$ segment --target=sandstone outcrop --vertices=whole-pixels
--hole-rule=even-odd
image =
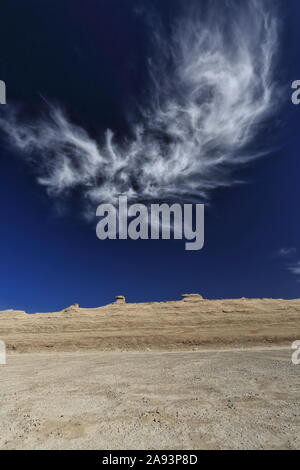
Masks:
[[[8,310],[0,312],[0,339],[6,342],[7,350],[16,352],[108,350],[193,350],[203,348],[223,348],[280,345],[291,347],[292,342],[300,339],[300,299],[289,300],[269,299],[226,299],[210,300],[202,298],[199,294],[185,294],[181,300],[160,302],[126,303],[124,296],[117,296],[116,302],[101,307],[91,308],[79,308],[78,303],[58,312],[27,314],[25,312]]]
[[[202,296],[200,294],[196,294],[195,293],[191,294],[183,294],[181,295],[182,301],[189,302],[196,302],[204,300]]]

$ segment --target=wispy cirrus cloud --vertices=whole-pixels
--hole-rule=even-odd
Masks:
[[[300,261],[298,261],[291,264],[287,267],[288,271],[289,271],[293,274],[299,276],[300,276]]]
[[[16,108],[9,107],[8,115],[0,118],[0,127],[5,133],[11,145],[30,161],[37,174],[38,182],[45,187],[50,195],[57,196],[75,190],[80,191],[85,201],[95,206],[102,202],[114,202],[119,195],[125,195],[132,199],[154,200],[167,199],[182,202],[208,198],[212,190],[221,186],[233,184],[232,170],[243,165],[267,152],[268,148],[257,148],[253,145],[258,134],[265,124],[266,120],[272,117],[278,108],[279,96],[279,87],[275,77],[276,53],[278,49],[278,19],[272,2],[256,0],[228,0],[219,15],[220,2],[213,0],[203,8],[190,8],[174,22],[171,37],[166,36],[161,28],[153,26],[156,47],[149,65],[149,80],[152,84],[148,101],[140,104],[136,121],[131,123],[131,133],[121,139],[116,138],[112,130],[107,130],[100,142],[91,138],[85,129],[71,122],[60,107],[50,107],[48,117],[33,121],[22,120]]]
[[[295,258],[298,258],[298,251],[296,247],[282,247],[274,253],[274,257],[280,259],[284,261],[284,268],[292,274],[296,276],[300,276],[300,262],[299,260],[295,260]]]
[[[275,256],[279,258],[290,258],[296,254],[297,253],[297,249],[294,247],[283,247],[276,251]]]

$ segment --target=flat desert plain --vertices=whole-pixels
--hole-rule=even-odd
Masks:
[[[23,311],[0,311],[0,338],[7,343],[7,365],[0,365],[0,449],[300,449],[300,367],[291,362],[291,343],[300,338],[300,300],[245,299],[231,300],[204,300],[192,297],[178,302],[131,304],[116,303],[94,309],[85,309],[73,306],[56,313],[27,314]]]

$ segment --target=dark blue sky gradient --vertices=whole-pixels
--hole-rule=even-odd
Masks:
[[[283,4],[283,23],[281,61],[278,76],[287,83],[285,104],[278,117],[280,128],[271,139],[269,134],[265,138],[274,144],[274,152],[236,173],[237,178],[245,180],[246,184],[216,191],[206,212],[205,247],[201,252],[186,252],[182,241],[98,241],[94,225],[85,224],[80,217],[80,203],[75,200],[68,201],[65,213],[59,215],[58,206],[36,182],[30,168],[2,142],[0,149],[1,182],[0,189],[0,309],[17,308],[29,311],[54,311],[76,302],[83,306],[90,307],[109,303],[117,294],[126,296],[129,301],[143,301],[176,299],[184,292],[198,292],[209,298],[234,297],[300,297],[300,278],[286,270],[287,261],[273,255],[282,247],[295,247],[298,251],[289,262],[300,261],[299,185],[300,165],[300,108],[291,104],[289,87],[292,81],[300,78],[300,5],[298,0],[290,0]],[[1,1],[0,60],[0,78],[7,83],[8,102],[22,103],[27,113],[37,115],[45,109],[41,95],[51,102],[61,103],[74,121],[83,124],[94,137],[110,126],[121,134],[126,131],[126,117],[137,98],[143,97],[147,81],[146,60],[150,50],[149,33],[139,14],[142,6],[154,7],[167,24],[171,22],[180,1],[92,0],[43,0],[11,1]]]

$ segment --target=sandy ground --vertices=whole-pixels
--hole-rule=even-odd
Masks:
[[[300,367],[291,363],[291,349],[273,348],[274,349],[197,352],[105,352],[29,354],[9,354],[7,365],[0,365],[0,449],[245,449],[300,449]]]

